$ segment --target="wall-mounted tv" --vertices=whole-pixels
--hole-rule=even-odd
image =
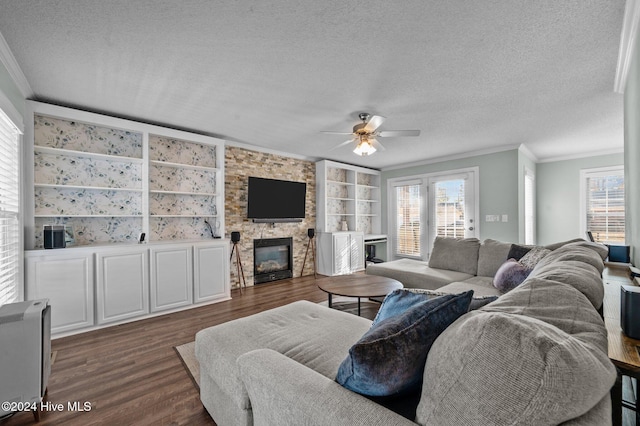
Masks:
[[[247,213],[247,217],[256,221],[274,222],[293,221],[299,221],[305,217],[306,183],[254,177],[248,177],[248,194],[247,198],[248,204]]]

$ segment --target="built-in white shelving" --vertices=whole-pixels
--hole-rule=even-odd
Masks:
[[[381,233],[380,209],[380,171],[339,163],[328,160],[316,162],[317,196],[317,227],[320,232],[337,232],[343,230],[343,221],[347,221],[347,230],[352,231],[362,232],[366,235],[370,234],[377,234]]]
[[[33,169],[27,171],[28,184],[25,193],[26,199],[34,201],[25,203],[26,248],[42,248],[42,225],[57,224],[73,229],[77,245],[131,242],[143,231],[149,241],[207,239],[224,234],[224,142],[214,138],[92,113],[31,101],[27,101],[29,116],[25,137],[27,158],[33,157]]]

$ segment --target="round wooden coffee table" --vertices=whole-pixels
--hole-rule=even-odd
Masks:
[[[397,289],[403,288],[403,284],[396,280],[391,278],[373,275],[359,274],[345,275],[324,278],[317,280],[317,284],[320,289],[328,294],[328,306],[332,308],[332,296],[334,295],[350,297],[354,297],[358,299],[358,314],[360,317],[361,311],[361,298],[376,297],[383,297]]]

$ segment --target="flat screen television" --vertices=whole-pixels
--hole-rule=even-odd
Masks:
[[[247,213],[247,217],[255,221],[264,220],[273,220],[282,221],[300,219],[304,219],[305,213],[306,183],[254,177],[248,177],[248,193],[247,200],[248,204]]]

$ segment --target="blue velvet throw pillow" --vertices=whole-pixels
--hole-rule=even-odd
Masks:
[[[403,313],[421,303],[425,303],[433,298],[433,296],[429,294],[411,292],[405,289],[399,289],[392,292],[386,296],[381,305],[376,316],[373,321],[372,327],[378,323],[386,319]]]
[[[418,390],[422,383],[425,364],[428,352],[436,338],[454,321],[467,312],[472,298],[473,290],[460,294],[437,297],[416,305],[398,315],[391,316],[376,323],[363,336],[359,341],[350,348],[348,356],[341,364],[335,380],[347,389],[366,396],[393,396]]]

